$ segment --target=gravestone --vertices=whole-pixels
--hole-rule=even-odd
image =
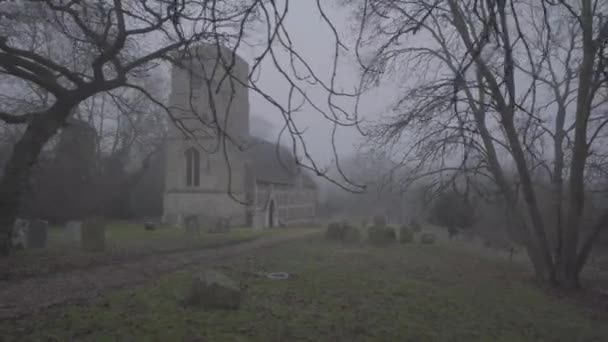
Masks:
[[[81,245],[84,250],[94,252],[100,252],[105,250],[105,222],[99,219],[90,219],[92,220],[85,221],[81,228]]]
[[[40,219],[36,219],[30,221],[28,229],[27,240],[27,248],[42,248],[46,247],[48,226],[48,222]]]
[[[230,230],[230,220],[227,218],[218,217],[220,218],[216,218],[213,227],[214,228],[210,230],[210,232],[215,233],[222,233],[229,232]]]
[[[17,218],[14,223],[12,235],[11,240],[12,247],[15,249],[25,249],[27,246],[27,241],[29,221],[27,220]]]
[[[211,270],[207,270],[198,275],[194,276],[189,297],[186,299],[188,304],[206,309],[228,309],[235,310],[240,307],[241,297],[241,291],[239,285],[233,280],[224,274]]]
[[[425,233],[421,235],[420,239],[420,243],[425,244],[434,244],[436,240],[436,238],[434,234],[430,233]]]
[[[80,242],[82,239],[82,222],[78,221],[69,221],[66,223],[65,230],[65,236],[67,241],[74,242]]]
[[[152,222],[145,222],[144,225],[145,230],[151,231],[156,230],[156,224]]]
[[[200,234],[200,227],[199,218],[195,215],[189,215],[184,218],[184,222],[185,232],[188,234]]]

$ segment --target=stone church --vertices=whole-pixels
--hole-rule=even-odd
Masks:
[[[311,222],[315,218],[317,207],[317,187],[311,177],[296,165],[293,155],[286,149],[273,142],[250,136],[249,127],[249,95],[246,87],[249,67],[243,59],[224,48],[220,54],[215,46],[199,45],[181,53],[177,64],[172,67],[172,89],[169,101],[172,119],[166,146],[166,171],[163,220],[168,223],[179,224],[185,220],[195,218],[204,225],[211,225],[220,220],[228,220],[231,226],[251,226],[258,229]],[[231,77],[226,77],[226,67],[232,67]]]

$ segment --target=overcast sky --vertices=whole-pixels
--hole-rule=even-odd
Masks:
[[[329,79],[332,68],[335,44],[335,39],[329,27],[322,19],[315,0],[290,1],[290,9],[286,21],[286,26],[296,49],[318,75]],[[333,124],[308,105],[297,115],[296,120],[301,129],[306,129],[305,138],[307,147],[316,161],[323,165],[332,161],[333,155],[330,147]],[[343,57],[340,61],[338,77],[340,86],[346,91],[352,92],[358,84],[359,78],[358,68],[355,62],[352,45],[355,35],[349,27],[354,26],[348,21],[349,9],[340,8],[327,2],[324,6],[324,10],[336,27],[345,43],[350,48],[350,52],[342,51]],[[259,117],[273,124],[266,133],[276,138],[279,130],[284,122],[280,112],[259,95],[251,94],[251,116]],[[259,84],[276,99],[285,103],[289,88],[282,75],[270,63],[266,63],[263,67]],[[360,133],[354,128],[340,127],[336,136],[336,143],[340,159],[352,153],[361,138]],[[367,117],[372,117],[381,112],[390,97],[380,96],[384,91],[380,89],[363,97],[360,106],[360,113]],[[319,105],[326,105],[327,97],[318,86],[309,87],[309,94]],[[255,52],[249,48],[240,52],[245,59],[251,61]],[[353,109],[354,99],[345,102],[346,108]]]

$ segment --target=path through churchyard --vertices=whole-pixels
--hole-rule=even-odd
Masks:
[[[279,235],[264,237],[248,242],[224,247],[169,254],[155,255],[133,261],[129,261],[87,269],[59,273],[16,281],[0,281],[0,319],[14,318],[34,313],[54,305],[69,303],[78,303],[92,300],[110,291],[128,287],[132,287],[153,281],[160,275],[188,267],[209,264],[218,259],[232,257],[289,241],[311,237],[319,233],[317,229],[309,230],[296,230]]]

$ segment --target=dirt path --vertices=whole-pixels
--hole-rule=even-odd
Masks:
[[[15,282],[4,281],[0,282],[0,319],[16,318],[39,311],[54,305],[87,301],[94,299],[110,291],[140,285],[153,280],[162,274],[172,272],[192,265],[210,263],[216,259],[234,257],[247,252],[276,245],[288,241],[310,237],[319,233],[319,230],[298,230],[274,236],[260,238],[253,241],[225,247],[147,257],[139,260],[104,266],[88,269],[54,274],[50,276],[32,278]]]

